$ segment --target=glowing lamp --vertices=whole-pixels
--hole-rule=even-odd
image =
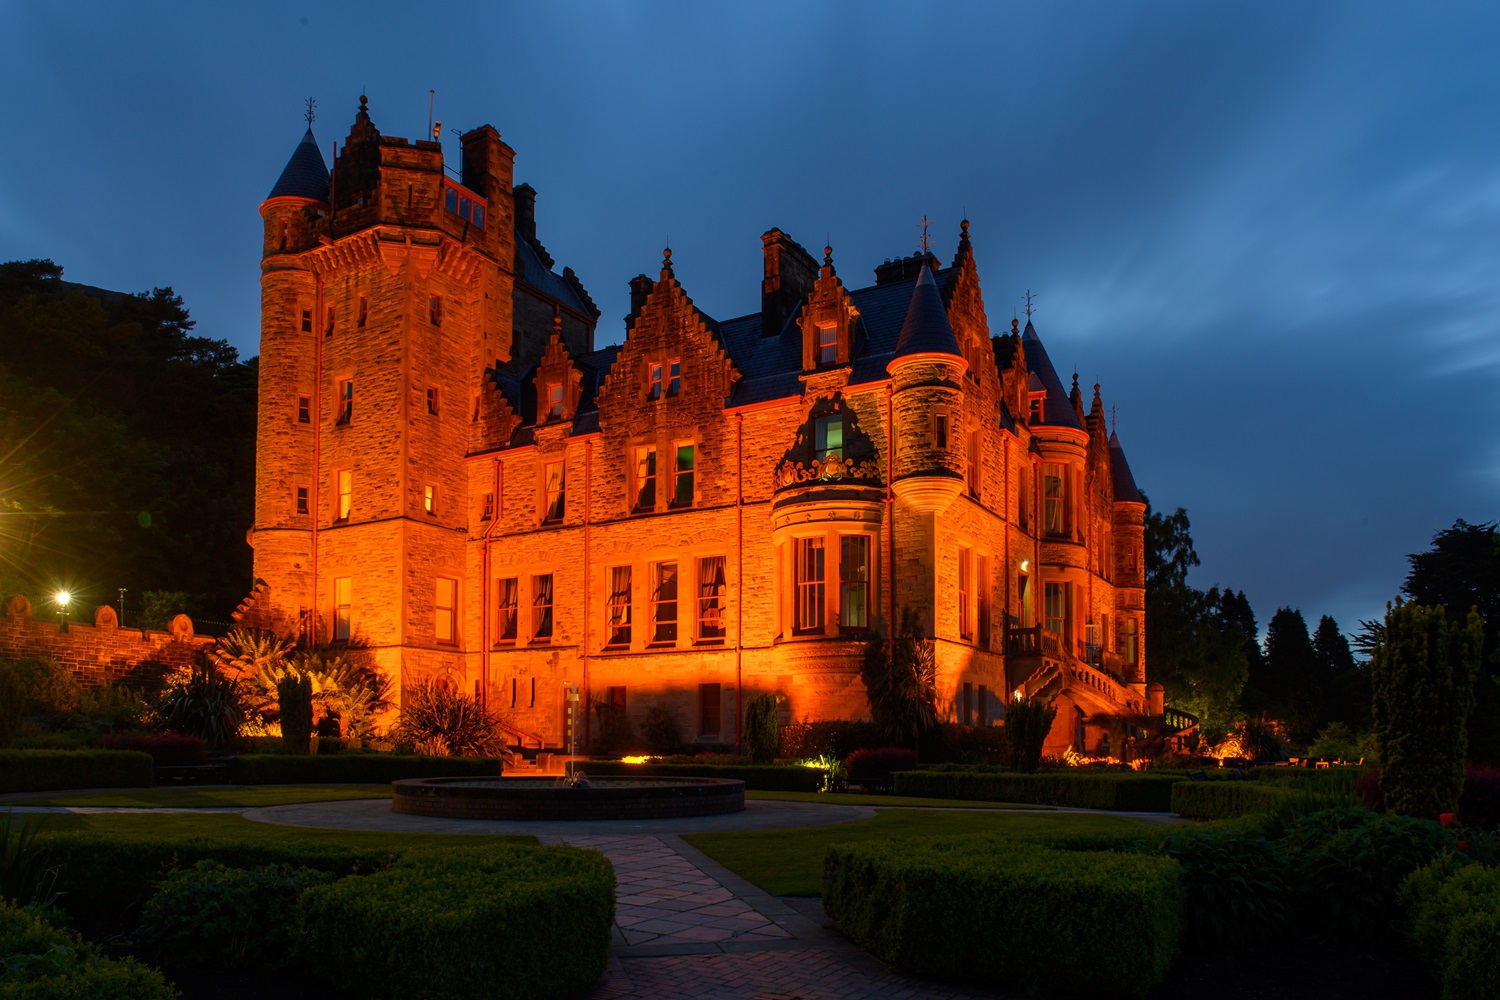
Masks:
[[[66,608],[69,604],[71,599],[70,593],[66,591],[60,591],[55,595],[55,599],[59,606]]]
[[[1025,572],[1029,571],[1029,560],[1023,560],[1020,565],[1021,572]]]

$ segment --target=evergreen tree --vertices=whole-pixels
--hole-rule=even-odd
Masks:
[[[1349,641],[1331,616],[1323,615],[1313,636],[1313,645],[1319,673],[1325,686],[1322,708],[1323,724],[1340,722],[1358,729],[1364,729],[1368,723],[1369,689],[1366,675],[1356,664]]]
[[[1312,742],[1323,724],[1323,701],[1325,694],[1325,683],[1304,617],[1299,610],[1283,607],[1277,611],[1268,624],[1261,678],[1256,686],[1265,711],[1284,723],[1289,737],[1294,743],[1304,746]]]

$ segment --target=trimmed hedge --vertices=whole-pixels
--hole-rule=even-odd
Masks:
[[[1126,811],[1168,812],[1171,808],[1173,786],[1183,782],[1186,776],[1127,773],[1083,774],[1055,772],[1037,774],[952,770],[916,770],[896,773],[895,794],[907,796],[1009,802]]]
[[[155,765],[160,767],[183,766],[198,766],[205,763],[207,747],[206,741],[194,736],[176,733],[156,734],[126,734],[100,737],[99,744],[101,748],[109,750],[127,750],[143,752],[151,756]]]
[[[1178,862],[1166,858],[1110,852],[1061,852],[1040,845],[993,838],[930,838],[831,845],[825,855],[822,903],[825,912],[846,935],[901,972],[1078,995],[1086,991],[1140,998],[1161,981],[1177,952],[1182,934],[1184,895]],[[1111,922],[1107,931],[1079,914],[1129,914],[1129,918]]]
[[[375,784],[410,778],[443,777],[495,777],[501,774],[503,763],[499,758],[405,756],[378,754],[296,756],[284,754],[255,754],[236,757],[230,763],[231,780],[237,784],[327,784],[348,783]]]
[[[0,998],[7,1000],[58,1000],[87,997],[93,1000],[174,1000],[179,995],[159,971],[129,959],[113,960],[102,955],[96,946],[80,940],[75,934],[56,928],[31,913],[0,900]]]
[[[672,764],[658,763],[628,764],[616,761],[592,761],[582,765],[583,772],[589,776],[687,777],[724,778],[744,781],[747,790],[814,792],[820,789],[824,771],[799,765]]]
[[[317,956],[317,969],[347,992],[373,998],[423,997],[459,1000],[479,996],[527,1000],[575,995],[597,982],[608,962],[614,915],[614,874],[610,862],[598,853],[566,847],[515,847],[506,849],[413,850],[389,870],[310,889],[300,898],[300,920],[306,953]]]
[[[1171,788],[1170,810],[1184,818],[1198,820],[1231,819],[1267,811],[1286,801],[1291,793],[1289,788],[1259,785],[1252,782],[1231,782],[1221,781],[1203,782],[1179,781]]]
[[[1412,873],[1402,884],[1399,897],[1408,914],[1410,937],[1418,950],[1431,965],[1441,982],[1443,1000],[1488,1000],[1500,995],[1500,869],[1482,865],[1462,865],[1450,856]]]
[[[148,787],[154,784],[153,759],[146,753],[133,751],[95,750],[0,750],[0,792],[21,792],[91,788]]]

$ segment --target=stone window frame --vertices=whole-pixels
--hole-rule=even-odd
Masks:
[[[865,633],[869,631],[872,608],[873,562],[874,536],[868,532],[860,531],[853,532],[841,531],[838,535],[838,564],[837,569],[839,585],[836,625],[840,633]],[[862,539],[864,551],[863,579],[849,576],[846,556],[852,547],[849,543],[854,539]],[[862,586],[864,593],[863,606],[864,624],[856,624],[845,621],[848,602],[845,596],[853,593],[856,586]]]
[[[814,344],[815,359],[817,367],[822,368],[837,366],[839,353],[839,327],[837,323],[821,323],[816,326],[816,340]]]
[[[295,415],[296,424],[311,424],[311,407],[312,397],[308,394],[298,394]]]
[[[312,309],[306,308],[301,311],[301,321],[300,328],[303,333],[313,333],[313,322]]]
[[[1045,407],[1046,391],[1041,391],[1029,392],[1029,403],[1028,424],[1041,424],[1045,419]]]
[[[439,387],[436,385],[428,385],[426,388],[426,412],[430,415],[436,416],[439,415]]]
[[[333,595],[332,640],[336,642],[348,642],[352,635],[352,577],[335,577],[332,582]]]
[[[878,620],[881,580],[879,533],[878,525],[861,521],[828,520],[810,523],[797,529],[777,547],[776,563],[778,575],[780,640],[801,641],[810,639],[864,636],[875,628]],[[857,535],[866,538],[865,626],[843,624],[844,579],[843,572],[844,538]],[[804,626],[802,622],[798,576],[802,544],[809,538],[821,538],[823,555],[823,609],[821,625]]]
[[[958,635],[961,641],[970,642],[974,639],[974,618],[971,604],[973,597],[973,549],[968,546],[959,546],[957,554]]]
[[[336,495],[335,521],[339,523],[346,523],[350,520],[352,513],[352,496],[353,492],[352,475],[352,467],[343,467],[335,470]]]
[[[547,405],[544,422],[551,422],[563,419],[566,404],[565,385],[561,382],[545,382]]]
[[[564,456],[552,461],[541,462],[539,486],[539,523],[546,525],[560,525],[566,520],[566,460]],[[558,485],[556,491],[551,488],[551,471],[555,468],[559,470]]]
[[[631,646],[634,633],[633,626],[633,566],[627,563],[605,567],[606,591],[605,609],[606,613],[604,648],[614,650],[627,649]]]
[[[1069,516],[1072,508],[1069,502],[1070,470],[1066,463],[1047,462],[1042,465],[1043,500],[1042,533],[1049,538],[1065,538],[1069,536]]]
[[[668,647],[677,645],[681,632],[682,577],[679,558],[673,558],[649,562],[648,591],[648,624],[649,632],[648,647]],[[663,569],[668,566],[672,566],[670,581],[671,593],[669,597],[660,596],[668,581],[663,579]],[[669,607],[671,615],[670,619],[663,617],[664,613]]]
[[[681,395],[682,387],[682,363],[680,357],[673,357],[668,359],[666,367],[667,378],[665,396],[669,398],[675,398]]]
[[[495,494],[492,492],[487,492],[482,495],[480,521],[488,521],[494,519],[495,509]]]
[[[496,636],[493,644],[511,646],[518,642],[520,610],[520,578],[516,576],[496,578],[495,610],[496,614],[495,628]]]
[[[941,404],[934,407],[932,418],[932,434],[931,439],[932,445],[937,451],[946,452],[950,446],[952,431],[952,416],[947,404]]]
[[[974,561],[975,627],[975,642],[981,649],[989,649],[992,645],[993,630],[991,619],[993,612],[992,592],[993,588],[992,566],[993,562],[992,553],[985,551],[976,551]]]
[[[631,447],[628,512],[633,514],[654,512],[658,508],[659,490],[661,475],[659,450],[655,442],[636,444]],[[646,480],[650,481],[651,494],[649,503],[644,503],[642,496],[643,485]],[[643,475],[641,467],[643,462],[649,456],[650,476]]]
[[[296,485],[294,492],[294,513],[300,516],[310,514],[310,488],[305,485]]]
[[[425,514],[429,516],[436,516],[438,512],[438,488],[436,484],[432,483],[424,483],[423,506]]]
[[[664,393],[664,375],[665,367],[663,362],[654,361],[647,363],[646,386],[646,398],[653,401],[661,399]]]
[[[1058,579],[1050,579],[1043,582],[1043,609],[1042,618],[1044,631],[1057,635],[1064,638],[1064,649],[1068,646],[1066,641],[1070,611],[1070,586],[1066,580]],[[1054,623],[1058,624],[1057,628],[1053,627]]]
[[[434,585],[434,639],[440,645],[458,645],[459,582],[456,578],[437,576]],[[448,585],[447,600],[451,603],[443,605],[445,584]],[[443,636],[446,624],[447,637]]]
[[[552,641],[556,630],[556,614],[555,573],[533,573],[531,577],[530,605],[531,609],[530,642],[534,644],[547,644]],[[545,586],[540,582],[546,580]]]
[[[428,312],[429,325],[435,328],[441,327],[443,319],[443,297],[437,293],[429,293]]]
[[[365,328],[368,317],[368,299],[366,295],[362,293],[357,295],[357,328]]]
[[[688,509],[698,505],[697,477],[698,465],[698,451],[696,438],[676,439],[672,443],[672,489],[667,506],[673,509]],[[687,476],[691,484],[691,495],[685,500],[679,500],[681,477]],[[691,453],[692,467],[685,469],[679,468],[683,448],[690,449]]]
[[[965,478],[968,495],[976,501],[980,499],[982,488],[982,443],[979,429],[970,429],[967,436],[965,460]]]
[[[825,462],[830,456],[841,460],[844,441],[845,422],[843,413],[831,413],[818,416],[814,421],[814,456],[820,462]],[[828,432],[834,427],[838,428],[838,446],[832,446],[828,443],[830,436]]]
[[[337,380],[338,392],[337,398],[339,415],[336,421],[336,426],[347,426],[352,424],[352,416],[354,401],[354,379],[352,375],[342,376]]]
[[[692,556],[694,570],[693,587],[694,642],[703,645],[722,645],[727,641],[728,597],[727,569],[728,565],[727,554],[715,553]],[[709,565],[714,560],[718,560],[718,582],[709,580]],[[708,612],[711,608],[717,612],[718,626],[705,625],[710,620]],[[719,635],[706,635],[705,630],[710,627],[716,628]],[[705,593],[705,586],[716,588],[718,593]]]

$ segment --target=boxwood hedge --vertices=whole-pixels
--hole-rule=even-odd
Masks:
[[[1400,899],[1407,913],[1410,938],[1441,980],[1443,1000],[1478,1000],[1500,996],[1500,869],[1484,865],[1463,865],[1450,856],[1408,875],[1401,888]]]
[[[1290,787],[1263,786],[1253,782],[1230,782],[1222,781],[1200,782],[1183,781],[1175,784],[1171,790],[1170,810],[1184,818],[1199,820],[1230,819],[1267,811],[1286,801],[1292,793]]]
[[[173,1000],[179,995],[158,971],[129,959],[115,960],[103,956],[95,946],[81,940],[75,935],[48,924],[34,914],[0,900],[0,998],[7,1000],[55,1000],[86,997],[95,1000]]]
[[[648,776],[725,778],[745,781],[746,790],[817,792],[823,780],[823,770],[797,765],[678,764],[654,763],[630,764],[617,761],[590,761],[581,766],[588,775],[605,776]]]
[[[304,756],[276,754],[249,754],[233,758],[230,767],[231,780],[237,784],[328,784],[345,783],[378,784],[406,778],[500,776],[503,762],[498,758],[434,757],[369,754]]]
[[[85,788],[149,787],[154,783],[153,760],[147,753],[135,751],[93,750],[0,750],[0,792],[22,792]]]
[[[1167,812],[1171,807],[1173,786],[1183,782],[1186,776],[1127,773],[1084,774],[1067,772],[1028,774],[972,770],[916,770],[896,773],[895,790],[898,795],[923,797],[997,801],[1125,811]]]
[[[1041,845],[994,838],[929,838],[830,845],[825,857],[822,904],[825,912],[844,934],[902,972],[1079,995],[1091,992],[1141,998],[1162,979],[1179,949],[1185,899],[1178,863],[1170,858],[1113,852],[1061,852]],[[1080,914],[1130,914],[1104,928]]]

